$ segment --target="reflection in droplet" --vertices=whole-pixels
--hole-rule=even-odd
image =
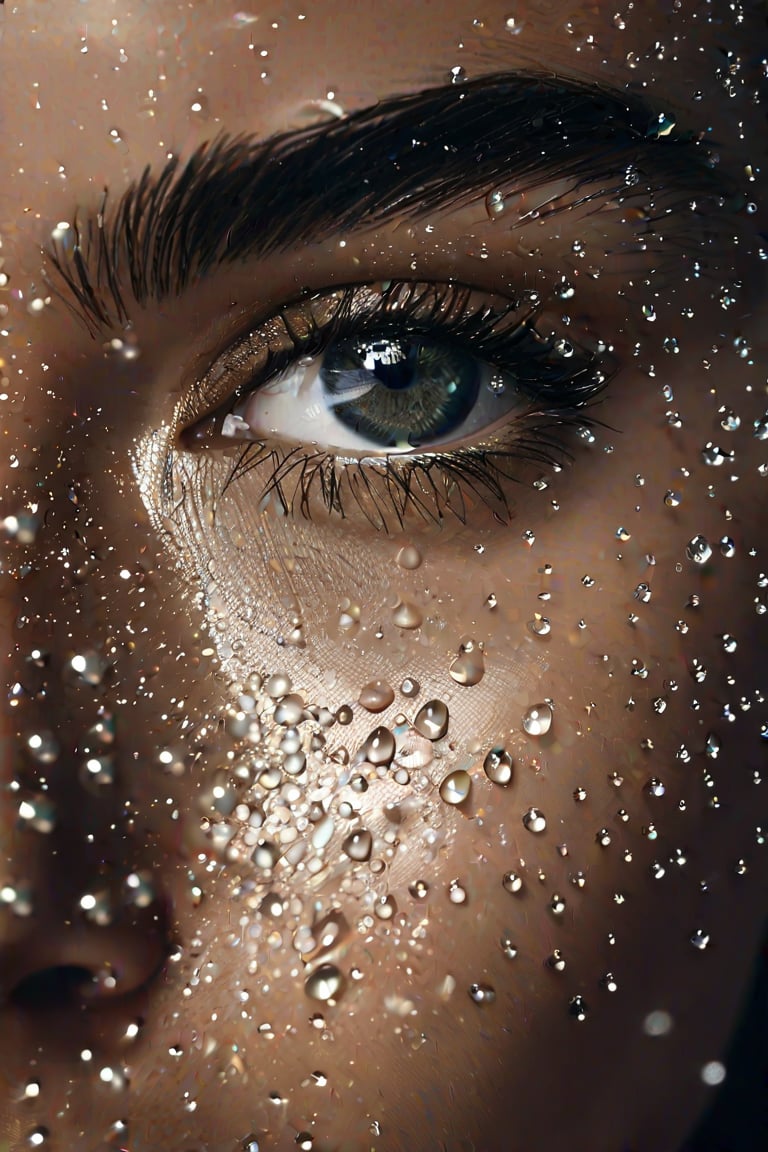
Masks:
[[[496,998],[496,994],[495,990],[491,985],[483,983],[473,983],[469,989],[469,997],[477,1004],[490,1004],[494,1002]]]
[[[391,705],[394,700],[394,692],[392,688],[385,680],[375,680],[367,683],[361,688],[358,699],[359,704],[369,712],[376,713],[383,711]]]
[[[523,881],[521,876],[514,872],[506,872],[502,879],[502,884],[506,891],[513,893],[517,893],[521,891],[523,886]]]
[[[341,995],[344,985],[344,979],[342,973],[335,965],[326,963],[319,966],[307,979],[304,986],[305,993],[313,999],[324,1002],[333,1001]]]
[[[342,849],[350,859],[358,862],[367,860],[370,856],[373,842],[371,832],[363,828],[351,832],[345,839],[342,845]]]
[[[492,748],[486,756],[483,765],[486,776],[492,782],[499,785],[508,785],[512,779],[513,765],[512,758],[503,747]]]
[[[395,752],[395,739],[393,734],[388,728],[381,726],[373,730],[361,748],[362,758],[375,766],[385,765],[391,762]]]
[[[393,611],[392,619],[395,626],[405,630],[412,630],[420,627],[423,621],[423,615],[420,609],[411,603],[405,602],[400,602]]]
[[[449,720],[449,714],[447,706],[442,700],[430,700],[420,708],[414,720],[414,727],[418,733],[432,741],[436,741],[443,738],[447,732]]]
[[[545,702],[530,706],[523,715],[522,725],[525,732],[529,735],[538,737],[546,734],[551,727],[553,716],[552,707]]]
[[[396,558],[396,563],[402,568],[408,570],[415,570],[422,564],[422,555],[418,548],[411,544],[402,547],[398,552]]]
[[[702,535],[698,534],[689,541],[686,547],[686,557],[695,563],[700,565],[706,563],[710,558],[712,554],[712,549],[707,539]]]
[[[440,785],[439,792],[441,799],[445,802],[452,805],[458,805],[462,803],[468,798],[471,788],[471,779],[468,773],[462,769],[457,769],[447,774],[443,779]]]
[[[450,676],[458,683],[465,686],[474,686],[482,680],[485,670],[482,646],[474,641],[468,640],[461,646],[459,654],[452,662],[449,669]]]
[[[535,807],[530,807],[522,818],[524,827],[529,831],[533,833],[539,834],[546,830],[547,824],[546,819],[542,811]]]

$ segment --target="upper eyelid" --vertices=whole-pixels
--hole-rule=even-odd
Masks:
[[[182,291],[193,276],[207,275],[215,265],[246,257],[259,258],[344,230],[468,202],[482,196],[495,180],[516,178],[521,189],[564,175],[615,182],[630,163],[644,168],[651,188],[722,195],[723,179],[705,164],[705,154],[689,139],[656,140],[647,134],[653,114],[641,98],[573,81],[507,73],[408,97],[395,97],[331,125],[262,142],[224,136],[201,148],[184,165],[174,158],[154,177],[148,169],[114,207],[102,204],[103,226],[76,224],[71,251],[54,244],[48,254],[55,271],[54,284],[92,329],[101,330],[127,321],[131,296],[141,304]],[[467,165],[465,152],[470,146],[477,163]]]

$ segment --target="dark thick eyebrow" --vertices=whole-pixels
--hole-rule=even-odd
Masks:
[[[676,133],[673,123],[635,94],[560,78],[506,73],[387,99],[341,119],[263,140],[223,134],[199,147],[185,162],[174,155],[157,172],[150,167],[113,203],[106,190],[98,212],[80,220],[46,250],[54,269],[53,284],[94,331],[124,324],[129,320],[128,294],[141,306],[176,295],[221,265],[270,255],[358,230],[461,206],[485,196],[499,184],[520,193],[562,178],[571,182],[568,206],[587,199],[644,194],[662,215],[695,196],[724,194],[721,178],[709,166],[707,151],[696,136]]]

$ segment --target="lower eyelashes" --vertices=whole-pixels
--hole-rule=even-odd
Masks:
[[[412,511],[424,520],[438,522],[450,514],[464,521],[481,502],[503,521],[509,515],[509,487],[523,476],[522,462],[556,465],[568,458],[574,428],[591,423],[584,410],[604,389],[612,370],[604,348],[585,349],[563,337],[537,331],[542,303],[530,293],[524,302],[481,299],[480,294],[456,285],[389,282],[317,295],[284,310],[223,357],[210,371],[219,388],[228,388],[227,398],[214,412],[195,421],[180,436],[182,447],[207,456],[224,454],[230,463],[223,491],[249,478],[259,503],[274,503],[282,514],[348,516],[350,503],[377,530],[388,530]]]

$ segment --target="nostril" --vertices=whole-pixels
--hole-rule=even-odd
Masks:
[[[48,1011],[82,1002],[88,998],[88,992],[92,989],[97,980],[87,968],[77,965],[64,964],[50,967],[30,974],[18,983],[9,996],[9,1002],[16,1007],[25,1011]]]

